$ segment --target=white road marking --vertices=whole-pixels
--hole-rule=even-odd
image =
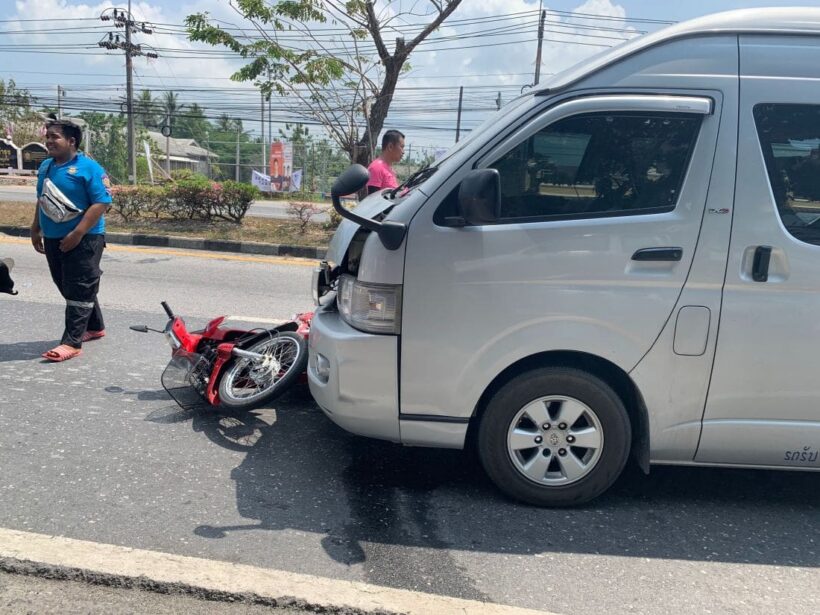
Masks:
[[[163,584],[182,584],[210,591],[219,591],[233,594],[248,593],[271,599],[296,599],[313,606],[354,608],[366,611],[379,610],[417,615],[439,615],[453,613],[468,615],[545,615],[544,611],[480,602],[373,585],[365,583],[333,579],[225,562],[32,533],[0,528],[0,557],[23,560],[54,567],[59,567],[130,578],[142,577]]]

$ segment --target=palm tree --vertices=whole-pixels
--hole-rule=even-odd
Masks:
[[[225,112],[217,119],[217,130],[221,132],[242,132],[242,122],[238,119],[230,118]]]
[[[135,118],[137,124],[147,129],[157,128],[160,124],[158,116],[159,105],[154,99],[150,91],[146,89],[143,89],[134,104],[136,117]]]
[[[179,103],[177,94],[172,91],[167,91],[163,97],[161,107],[167,123],[173,131],[174,123],[174,116],[182,111],[185,106],[184,104]]]

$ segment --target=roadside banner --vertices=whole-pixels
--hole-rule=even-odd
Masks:
[[[301,169],[293,170],[290,180],[290,192],[296,192],[300,190],[302,182],[303,170]]]
[[[258,172],[254,170],[252,172],[252,184],[264,192],[271,192],[271,181],[269,176]]]

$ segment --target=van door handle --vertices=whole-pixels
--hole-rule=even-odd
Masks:
[[[772,246],[757,246],[754,252],[752,270],[752,279],[756,282],[766,282],[768,279],[769,264],[772,250]]]
[[[683,249],[679,247],[654,247],[637,250],[630,258],[635,261],[679,261],[682,259]]]

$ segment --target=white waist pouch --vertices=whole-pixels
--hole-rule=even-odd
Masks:
[[[83,215],[84,211],[76,207],[49,178],[45,178],[41,195],[38,199],[38,204],[42,212],[51,220],[56,223],[60,223],[69,221]]]

